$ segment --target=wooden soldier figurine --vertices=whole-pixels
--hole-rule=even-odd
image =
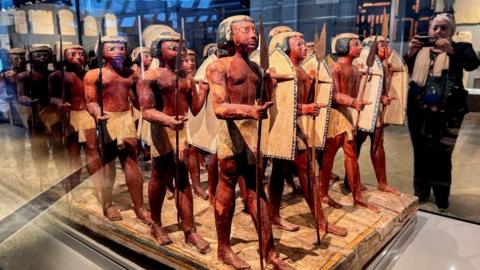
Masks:
[[[208,194],[201,188],[200,183],[200,156],[204,158],[207,153],[190,144],[188,146],[188,168],[189,172],[192,182],[192,187],[195,194],[204,200],[208,200]],[[188,48],[186,55],[182,60],[182,69],[190,76],[194,77],[197,70],[196,67],[197,60],[196,59],[196,53]],[[200,84],[196,87],[203,87],[202,91],[208,91],[208,85],[202,84],[201,86]]]
[[[378,184],[377,189],[381,191],[388,192],[398,195],[401,193],[387,184],[386,174],[385,153],[383,142],[385,125],[382,113],[391,102],[392,98],[388,96],[388,89],[391,85],[391,79],[393,72],[403,70],[394,70],[388,66],[388,59],[392,52],[391,48],[387,39],[382,36],[377,36],[377,43],[376,54],[378,58],[383,64],[383,86],[381,98],[381,103],[384,109],[378,111],[375,127],[373,133],[367,132],[359,129],[356,135],[356,147],[357,159],[361,152],[361,146],[369,136],[371,140],[370,150],[370,154]],[[365,39],[362,45],[371,47],[374,43],[374,35]],[[349,189],[347,176],[344,181],[344,185],[347,190]]]
[[[188,172],[186,164],[187,153],[185,135],[183,124],[186,120],[185,116],[189,109],[195,114],[202,108],[206,95],[206,91],[197,91],[193,78],[181,71],[180,54],[180,36],[174,32],[164,32],[152,42],[151,55],[159,60],[160,66],[146,72],[145,77],[138,85],[139,97],[143,115],[145,119],[151,122],[152,128],[152,170],[149,189],[149,199],[153,222],[151,229],[152,235],[160,245],[166,245],[173,242],[163,227],[161,216],[167,186],[175,176],[175,187],[177,214],[181,221],[181,225],[185,235],[185,241],[193,246],[202,254],[209,251],[209,243],[200,236],[196,231],[193,213],[193,200],[191,188],[188,179]],[[176,149],[176,133],[178,129],[178,145],[179,149]],[[177,152],[179,156],[178,163],[174,163]]]
[[[144,207],[143,194],[143,178],[140,172],[137,161],[137,152],[136,131],[131,109],[131,102],[134,97],[132,89],[136,79],[135,72],[123,65],[126,55],[126,47],[127,41],[121,37],[102,37],[99,50],[102,50],[105,64],[104,68],[89,70],[84,78],[85,91],[87,102],[87,110],[96,120],[98,124],[106,126],[100,134],[105,138],[99,138],[103,143],[102,153],[104,162],[109,162],[105,165],[107,172],[102,185],[103,213],[108,219],[113,221],[123,219],[118,210],[112,203],[112,193],[116,175],[114,159],[118,157],[124,170],[126,183],[132,199],[134,211],[138,219],[145,223],[151,223],[150,214]],[[102,80],[99,82],[100,71]]]
[[[134,94],[135,98],[132,103],[133,105],[132,109],[137,129],[137,135],[139,147],[143,150],[143,160],[146,161],[150,159],[150,148],[151,142],[150,123],[142,118],[138,98],[138,94],[136,88],[134,88]],[[152,63],[153,58],[151,56],[149,47],[138,47],[133,50],[131,55],[131,59],[134,64],[133,69],[135,72],[137,78],[143,78],[146,71],[148,71]]]
[[[217,144],[218,127],[221,120],[216,117],[213,106],[212,97],[213,93],[209,91],[205,104],[197,115],[193,116],[190,111],[186,125],[187,139],[189,146],[189,163],[192,183],[195,176],[193,169],[199,171],[199,163],[192,151],[196,152],[199,158],[203,156],[210,155],[208,167],[208,195],[206,194],[205,198],[208,198],[211,204],[213,205],[215,193],[218,181],[218,159],[216,154]],[[202,89],[209,90],[209,86],[206,74],[208,65],[217,59],[229,55],[223,50],[219,50],[216,43],[206,45],[203,51],[205,60],[199,67],[195,74],[194,78],[198,89]],[[201,198],[201,193],[197,193]]]
[[[5,103],[8,111],[10,123],[14,124],[14,119],[17,118],[18,120],[18,113],[15,107],[17,100],[17,84],[16,86],[17,75],[21,72],[25,71],[26,69],[25,49],[21,48],[13,48],[8,51],[8,62],[10,66],[9,69],[2,71],[2,75],[0,77],[0,103]],[[28,123],[29,122],[25,121],[23,126],[28,127]]]
[[[302,191],[310,209],[321,229],[342,236],[346,236],[346,229],[330,224],[326,222],[321,204],[320,197],[315,197],[313,191],[314,186],[313,183],[314,179],[310,179],[308,175],[308,144],[306,140],[306,134],[294,124],[296,130],[296,142],[293,162],[285,159],[275,158],[272,159],[272,173],[269,188],[270,194],[269,199],[272,223],[288,231],[297,231],[299,227],[281,218],[279,213],[284,183],[285,176],[290,174],[289,168],[294,167],[298,177]],[[271,41],[276,44],[277,49],[288,55],[289,63],[277,63],[275,64],[292,65],[297,78],[288,91],[292,93],[297,89],[297,95],[292,94],[292,98],[297,98],[296,116],[299,117],[303,115],[314,116],[318,116],[321,107],[325,107],[326,105],[313,102],[314,80],[299,65],[307,55],[308,51],[303,35],[298,32],[285,32],[275,36]],[[283,106],[278,87],[274,96],[275,107],[277,111],[286,110],[292,106]],[[279,144],[286,145],[290,150],[292,142],[274,140],[275,148],[283,147]],[[282,119],[278,113],[275,121],[286,121],[286,119]],[[283,83],[278,78],[279,86]],[[288,137],[284,134],[283,138]],[[271,54],[271,58],[275,54]],[[294,163],[293,167],[290,163]]]
[[[101,169],[102,165],[98,150],[96,131],[95,119],[88,113],[83,80],[86,73],[84,69],[86,62],[86,54],[84,48],[79,45],[69,45],[63,48],[63,55],[65,71],[55,71],[49,77],[50,101],[57,109],[68,122],[64,122],[65,125],[63,135],[66,136],[66,145],[69,151],[68,157],[71,169],[82,168],[80,153],[81,148],[83,144],[86,156],[88,173],[92,176],[96,172]],[[94,185],[96,198],[101,202],[101,180],[95,174]],[[76,187],[80,182],[81,170],[77,170],[71,178],[71,186]],[[73,193],[75,199],[77,193]]]
[[[52,61],[52,52],[50,48],[46,46],[38,46],[30,49],[29,55],[30,61],[30,70],[21,72],[17,76],[17,92],[19,104],[17,105],[22,121],[29,122],[31,150],[33,161],[39,176],[39,189],[43,191],[43,179],[51,173],[47,172],[49,152],[51,148],[55,158],[57,169],[63,168],[57,165],[64,160],[64,148],[62,142],[61,126],[60,117],[55,107],[50,105],[50,100],[48,86],[48,78],[51,72],[47,67]]]
[[[235,205],[235,188],[239,178],[244,178],[246,189],[245,201],[252,219],[256,225],[257,232],[260,236],[261,254],[265,254],[266,261],[278,269],[290,269],[292,268],[279,258],[274,246],[271,222],[269,218],[266,194],[260,188],[261,196],[257,196],[255,178],[256,166],[255,168],[257,145],[257,121],[267,117],[267,110],[274,103],[268,102],[262,105],[256,104],[256,100],[262,96],[257,90],[261,84],[262,77],[259,66],[249,60],[250,53],[257,49],[258,39],[254,21],[248,16],[240,15],[227,18],[220,23],[217,34],[217,44],[219,48],[229,50],[232,56],[221,58],[213,62],[207,69],[207,76],[210,88],[213,92],[213,101],[215,112],[218,118],[223,120],[219,128],[217,149],[219,173],[219,180],[215,196],[214,207],[215,219],[218,241],[217,257],[224,263],[232,266],[236,269],[250,269],[249,265],[232,250],[230,242],[230,235]],[[265,93],[263,97],[268,101],[274,82],[268,74],[265,78]],[[261,213],[257,213],[257,203],[261,204]],[[261,225],[261,231],[257,230]],[[260,198],[259,203],[256,198]]]
[[[358,206],[363,206],[377,211],[377,208],[366,201],[362,196],[361,191],[360,174],[355,149],[355,145],[354,136],[355,128],[349,117],[348,106],[360,111],[369,103],[363,100],[359,100],[353,97],[359,88],[362,74],[352,63],[355,58],[359,57],[362,49],[361,43],[356,34],[344,33],[335,37],[333,41],[338,60],[330,67],[333,79],[334,88],[333,93],[333,100],[322,163],[320,177],[320,195],[323,202],[335,208],[340,208],[343,206],[336,202],[328,195],[329,181],[331,177],[334,158],[339,148],[343,147],[344,155],[345,170],[352,189],[354,205]]]
[[[52,127],[60,121],[59,117],[56,110],[52,107],[50,105],[48,86],[48,76],[52,73],[48,69],[48,65],[52,60],[52,52],[50,48],[46,46],[41,46],[32,48],[31,48],[29,53],[31,70],[22,72],[17,75],[17,91],[19,103],[25,106],[31,106],[32,112],[31,126],[33,130],[45,129],[47,133],[52,133]]]
[[[151,56],[149,47],[137,47],[132,51],[131,55],[131,59],[134,64],[133,68],[136,73],[136,77],[141,78],[142,76],[142,66],[140,65],[143,65],[143,72],[145,72],[149,69],[153,59]],[[143,55],[143,59],[139,58]]]

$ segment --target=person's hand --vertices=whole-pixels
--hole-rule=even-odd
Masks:
[[[387,106],[391,104],[391,101],[395,99],[394,97],[391,97],[383,95],[382,94],[381,101],[384,106]]]
[[[441,38],[436,41],[433,49],[432,50],[433,52],[440,53],[444,52],[452,54],[454,53],[454,50],[449,39]]]
[[[57,105],[58,110],[60,110],[62,112],[66,112],[70,111],[71,104],[67,102],[63,102]]]
[[[270,67],[266,72],[266,74],[273,78],[275,78],[277,74],[277,73],[274,67]]]
[[[171,116],[168,123],[168,127],[171,129],[176,130],[182,130],[184,127],[184,123],[189,119],[185,116],[178,116],[178,119],[177,119],[173,116]]]
[[[372,103],[364,100],[360,100],[354,99],[352,102],[351,107],[357,110],[358,111],[362,111],[366,105],[370,105]]]
[[[29,105],[31,104],[32,100],[30,97],[26,96],[20,96],[18,99],[20,103],[24,104]]]
[[[99,115],[96,117],[96,121],[99,122],[107,122],[108,118],[109,119],[107,115],[105,114],[101,115]]]
[[[208,82],[200,81],[199,83],[199,87],[200,91],[205,91],[208,95],[209,89],[210,91],[209,86]]]
[[[5,71],[5,76],[8,77],[12,76],[16,74],[16,72],[12,70],[9,70]]]
[[[414,36],[412,40],[408,43],[408,47],[407,56],[410,57],[412,56],[420,50],[424,45],[425,44],[421,41],[417,39],[417,35],[415,36]]]
[[[258,104],[252,105],[252,107],[250,113],[251,113],[251,117],[256,120],[266,119],[268,116],[267,114],[268,108],[272,106],[273,104],[274,103],[270,101],[268,102],[267,102],[262,105],[256,105]]]
[[[272,67],[268,69],[265,74],[265,78],[267,82],[270,82],[273,88],[276,88],[277,82],[278,82],[277,75],[275,68]]]
[[[307,115],[318,116],[320,112],[320,109],[326,107],[326,105],[325,104],[317,103],[309,103],[311,104],[306,104],[302,106],[303,108],[304,114]]]

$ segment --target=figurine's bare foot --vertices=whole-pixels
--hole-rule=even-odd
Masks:
[[[120,212],[115,206],[111,205],[105,210],[104,211],[104,216],[108,218],[109,221],[119,221],[123,219],[123,218],[120,213]]]
[[[160,224],[154,223],[151,226],[151,234],[157,243],[163,246],[164,245],[168,245],[174,242],[171,239],[168,234],[163,228]]]
[[[210,249],[210,243],[204,239],[194,231],[188,233],[188,236],[186,236],[186,242],[192,245],[202,254],[206,254]]]
[[[321,200],[323,204],[327,204],[332,207],[336,209],[339,209],[343,207],[342,205],[335,201],[329,196],[328,195],[324,197],[323,196]]]
[[[272,223],[277,226],[284,230],[291,232],[298,231],[300,227],[289,222],[278,215],[274,217]]]
[[[321,230],[327,233],[329,233],[343,237],[347,235],[347,229],[343,227],[337,226],[331,223],[325,223],[320,226],[320,228]]]
[[[360,207],[365,207],[377,213],[380,212],[380,209],[377,207],[370,203],[369,203],[363,199],[355,199],[354,197],[354,205],[357,207],[362,206]]]
[[[208,201],[209,195],[199,187],[194,187],[194,191],[195,195],[196,195],[202,199],[206,201],[207,199]]]
[[[330,178],[332,182],[335,182],[340,180],[341,179],[340,176],[339,176],[334,173],[332,173],[331,176],[331,178]]]
[[[222,250],[218,249],[218,251],[217,255],[219,260],[225,264],[232,266],[234,269],[239,270],[246,270],[251,269],[250,265],[249,265],[242,259],[232,251],[229,247],[228,250]]]
[[[399,191],[392,187],[386,184],[379,184],[377,187],[378,190],[385,192],[391,193],[397,196],[399,196],[402,194]]]
[[[150,212],[144,209],[145,208],[141,208],[136,210],[135,211],[137,219],[141,221],[143,223],[147,225],[149,225],[153,223]]]
[[[279,257],[277,256],[270,259],[269,258],[268,264],[269,264],[273,265],[273,269],[282,270],[291,270],[295,269],[293,268]]]
[[[341,191],[343,195],[347,195],[351,193],[351,190],[349,186],[345,184],[341,184],[340,187],[341,187]]]

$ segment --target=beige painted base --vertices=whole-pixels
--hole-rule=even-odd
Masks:
[[[351,196],[345,196],[340,193],[339,185],[335,183],[331,189],[331,195],[344,205],[343,209],[333,209],[323,206],[329,222],[348,228],[348,235],[344,237],[321,233],[321,246],[316,246],[315,224],[302,196],[284,195],[284,202],[280,213],[290,221],[301,226],[299,232],[287,232],[274,227],[275,243],[281,257],[297,269],[360,269],[411,219],[416,216],[417,206],[415,197],[404,194],[400,197],[380,192],[370,186],[364,195],[369,201],[381,207],[381,213],[375,213],[363,208],[358,209],[353,206]],[[164,225],[175,243],[167,246],[158,246],[150,235],[149,227],[137,221],[133,212],[126,185],[122,184],[115,187],[115,203],[122,209],[123,221],[110,222],[103,217],[100,206],[92,195],[92,190],[81,187],[75,191],[86,200],[82,202],[75,202],[70,196],[56,207],[57,213],[88,228],[94,232],[121,244],[137,252],[177,269],[231,269],[218,261],[216,257],[217,242],[213,211],[209,203],[195,196],[194,207],[197,229],[199,233],[211,243],[211,251],[205,255],[201,255],[193,248],[185,244],[183,232],[178,229],[173,196],[167,192],[162,216]],[[250,216],[241,211],[244,207],[239,197],[236,202],[236,208],[231,236],[233,249],[255,269],[259,268],[257,249],[258,245],[256,233]],[[145,196],[147,193],[147,184],[145,184]]]

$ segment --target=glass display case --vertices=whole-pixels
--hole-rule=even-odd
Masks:
[[[21,268],[21,258],[40,261],[41,245],[57,248],[69,246],[57,255],[52,251],[42,269],[66,264],[58,257],[80,255],[71,266],[110,268],[151,268],[156,267],[222,269],[228,266],[261,268],[271,264],[280,268],[366,268],[380,252],[414,227],[417,209],[476,224],[480,222],[479,146],[475,138],[480,120],[479,23],[476,6],[472,1],[398,0],[300,0],[284,1],[172,0],[152,1],[88,0],[0,1],[0,193],[0,269]]]

